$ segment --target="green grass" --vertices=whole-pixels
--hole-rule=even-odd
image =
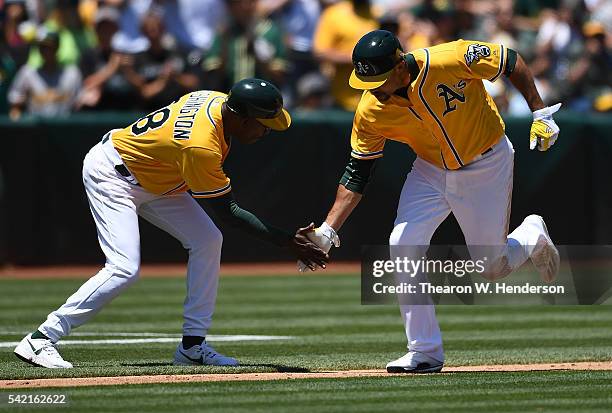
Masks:
[[[405,338],[398,309],[394,306],[363,306],[359,304],[359,279],[352,276],[317,276],[313,277],[229,277],[222,279],[216,313],[211,334],[253,334],[294,336],[292,340],[257,342],[223,342],[216,345],[219,350],[237,357],[245,364],[244,371],[273,371],[286,368],[317,370],[329,369],[379,368],[404,352]],[[496,306],[485,307],[448,306],[437,308],[445,343],[448,365],[495,363],[521,363],[612,359],[612,311],[610,306],[557,307],[551,306],[516,307]],[[170,373],[183,372],[184,368],[170,366],[175,344],[67,346],[61,350],[65,358],[74,362],[77,370],[53,371],[31,368],[13,357],[11,349],[0,348],[0,378]],[[184,279],[143,279],[103,310],[95,319],[74,332],[98,332],[102,338],[105,332],[154,332],[180,335]],[[2,331],[31,331],[80,284],[80,280],[0,281],[3,293],[0,303],[0,341],[19,341],[21,333],[2,335]],[[201,371],[228,371],[204,367]],[[77,337],[83,339],[101,337]]]
[[[387,412],[437,412],[441,411],[464,412],[484,411],[489,412],[576,412],[581,411],[608,412],[612,403],[612,372],[561,372],[504,373],[453,373],[436,375],[348,379],[291,380],[287,381],[137,385],[59,389],[46,389],[46,394],[66,394],[70,403],[69,408],[84,412],[130,412],[139,411],[156,412],[179,411],[205,411],[210,413],[226,411],[237,412],[366,412],[382,411]],[[12,393],[24,394],[37,392],[30,390]],[[40,406],[30,411],[41,411]],[[51,407],[56,411],[63,411],[57,407]]]
[[[210,334],[292,335],[292,340],[212,343],[222,352],[239,358],[244,365],[237,369],[205,367],[187,368],[171,366],[175,343],[157,344],[66,346],[61,349],[63,356],[76,366],[70,370],[48,370],[31,367],[15,359],[11,348],[0,348],[0,379],[85,376],[266,371],[311,371],[333,369],[383,368],[387,362],[405,353],[405,337],[397,306],[360,306],[359,278],[355,276],[226,277],[221,280],[217,309]],[[612,372],[534,372],[530,373],[460,373],[421,377],[393,377],[332,380],[326,379],[283,382],[249,382],[149,385],[66,389],[75,404],[87,407],[87,411],[135,411],[133,403],[142,403],[146,411],[167,410],[170,402],[174,410],[191,406],[206,406],[207,411],[217,411],[226,407],[233,411],[284,411],[291,402],[291,411],[344,410],[350,402],[350,411],[406,410],[411,402],[417,411],[443,410],[534,411],[610,411]],[[608,306],[512,306],[440,306],[437,311],[443,335],[448,365],[462,365],[612,360],[612,308]],[[150,332],[180,335],[185,284],[184,279],[143,279],[108,306],[94,320],[74,331],[96,333],[100,336],[70,337],[83,340],[102,338],[109,332]],[[23,332],[34,329],[81,284],[82,280],[0,280],[0,342],[19,341]],[[97,403],[104,395],[106,405]]]

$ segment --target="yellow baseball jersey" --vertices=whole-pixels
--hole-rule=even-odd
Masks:
[[[143,188],[155,194],[168,195],[190,190],[193,196],[197,198],[217,197],[231,191],[230,179],[225,175],[222,166],[229,152],[230,147],[224,137],[221,107],[226,98],[226,94],[210,91],[195,91],[184,96],[169,105],[142,118],[126,128],[113,131],[112,136],[113,144],[127,167]]]
[[[372,159],[382,156],[385,139],[396,140],[408,144],[419,157],[442,168],[457,169],[468,164],[476,157],[490,148],[503,136],[505,125],[491,96],[485,91],[482,79],[496,81],[504,71],[509,54],[503,45],[472,41],[460,40],[410,52],[405,59],[414,76],[406,92],[407,99],[395,95],[385,102],[379,102],[368,90],[363,93],[354,118],[351,141],[353,158]]]

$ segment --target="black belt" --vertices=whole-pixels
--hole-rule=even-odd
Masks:
[[[480,154],[481,157],[487,154],[493,150],[493,146],[492,146]],[[441,155],[442,161],[444,165],[444,169],[449,170],[444,159],[442,152],[441,151]]]
[[[123,163],[116,165],[114,165],[114,169],[122,176],[125,178],[132,178],[136,179],[134,177]],[[102,141],[102,145],[106,144],[109,140],[111,136],[111,132],[108,132],[103,136]],[[140,186],[140,183],[135,183],[130,182],[130,183],[135,185]]]
[[[133,178],[133,175],[132,175],[124,164],[114,165],[115,170],[122,176],[126,178]],[[138,182],[135,183],[131,182],[129,183],[136,186],[140,186],[142,185]]]
[[[119,165],[115,165],[115,169],[118,173],[124,177],[131,177],[132,175],[129,171],[125,165],[121,164]]]

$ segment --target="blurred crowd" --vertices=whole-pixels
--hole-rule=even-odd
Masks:
[[[226,91],[240,78],[255,76],[270,80],[281,88],[288,107],[305,111],[335,107],[353,111],[361,95],[348,86],[352,47],[363,34],[378,27],[390,30],[400,38],[405,50],[425,47],[460,38],[502,43],[518,51],[530,65],[545,103],[563,101],[566,108],[581,112],[596,111],[604,112],[612,110],[612,0],[221,0],[0,0],[0,112],[17,119],[24,113],[54,117],[78,111],[121,110],[146,111],[160,107],[189,91],[203,89]],[[485,86],[503,112],[518,115],[530,112],[523,100],[504,79]]]

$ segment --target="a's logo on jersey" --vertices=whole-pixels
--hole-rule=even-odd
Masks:
[[[477,44],[471,44],[468,46],[467,53],[464,55],[466,64],[470,66],[472,62],[477,61],[482,57],[486,57],[490,56],[491,52],[490,47],[483,45]]]
[[[446,108],[442,115],[444,116],[448,113],[453,111],[457,108],[456,105],[452,104],[453,101],[457,100],[462,103],[465,102],[465,96],[459,92],[456,91],[452,88],[444,84],[438,84],[436,88],[438,92],[438,96],[444,98]],[[458,87],[463,83],[463,87],[465,87],[465,82],[461,81],[457,86]]]

